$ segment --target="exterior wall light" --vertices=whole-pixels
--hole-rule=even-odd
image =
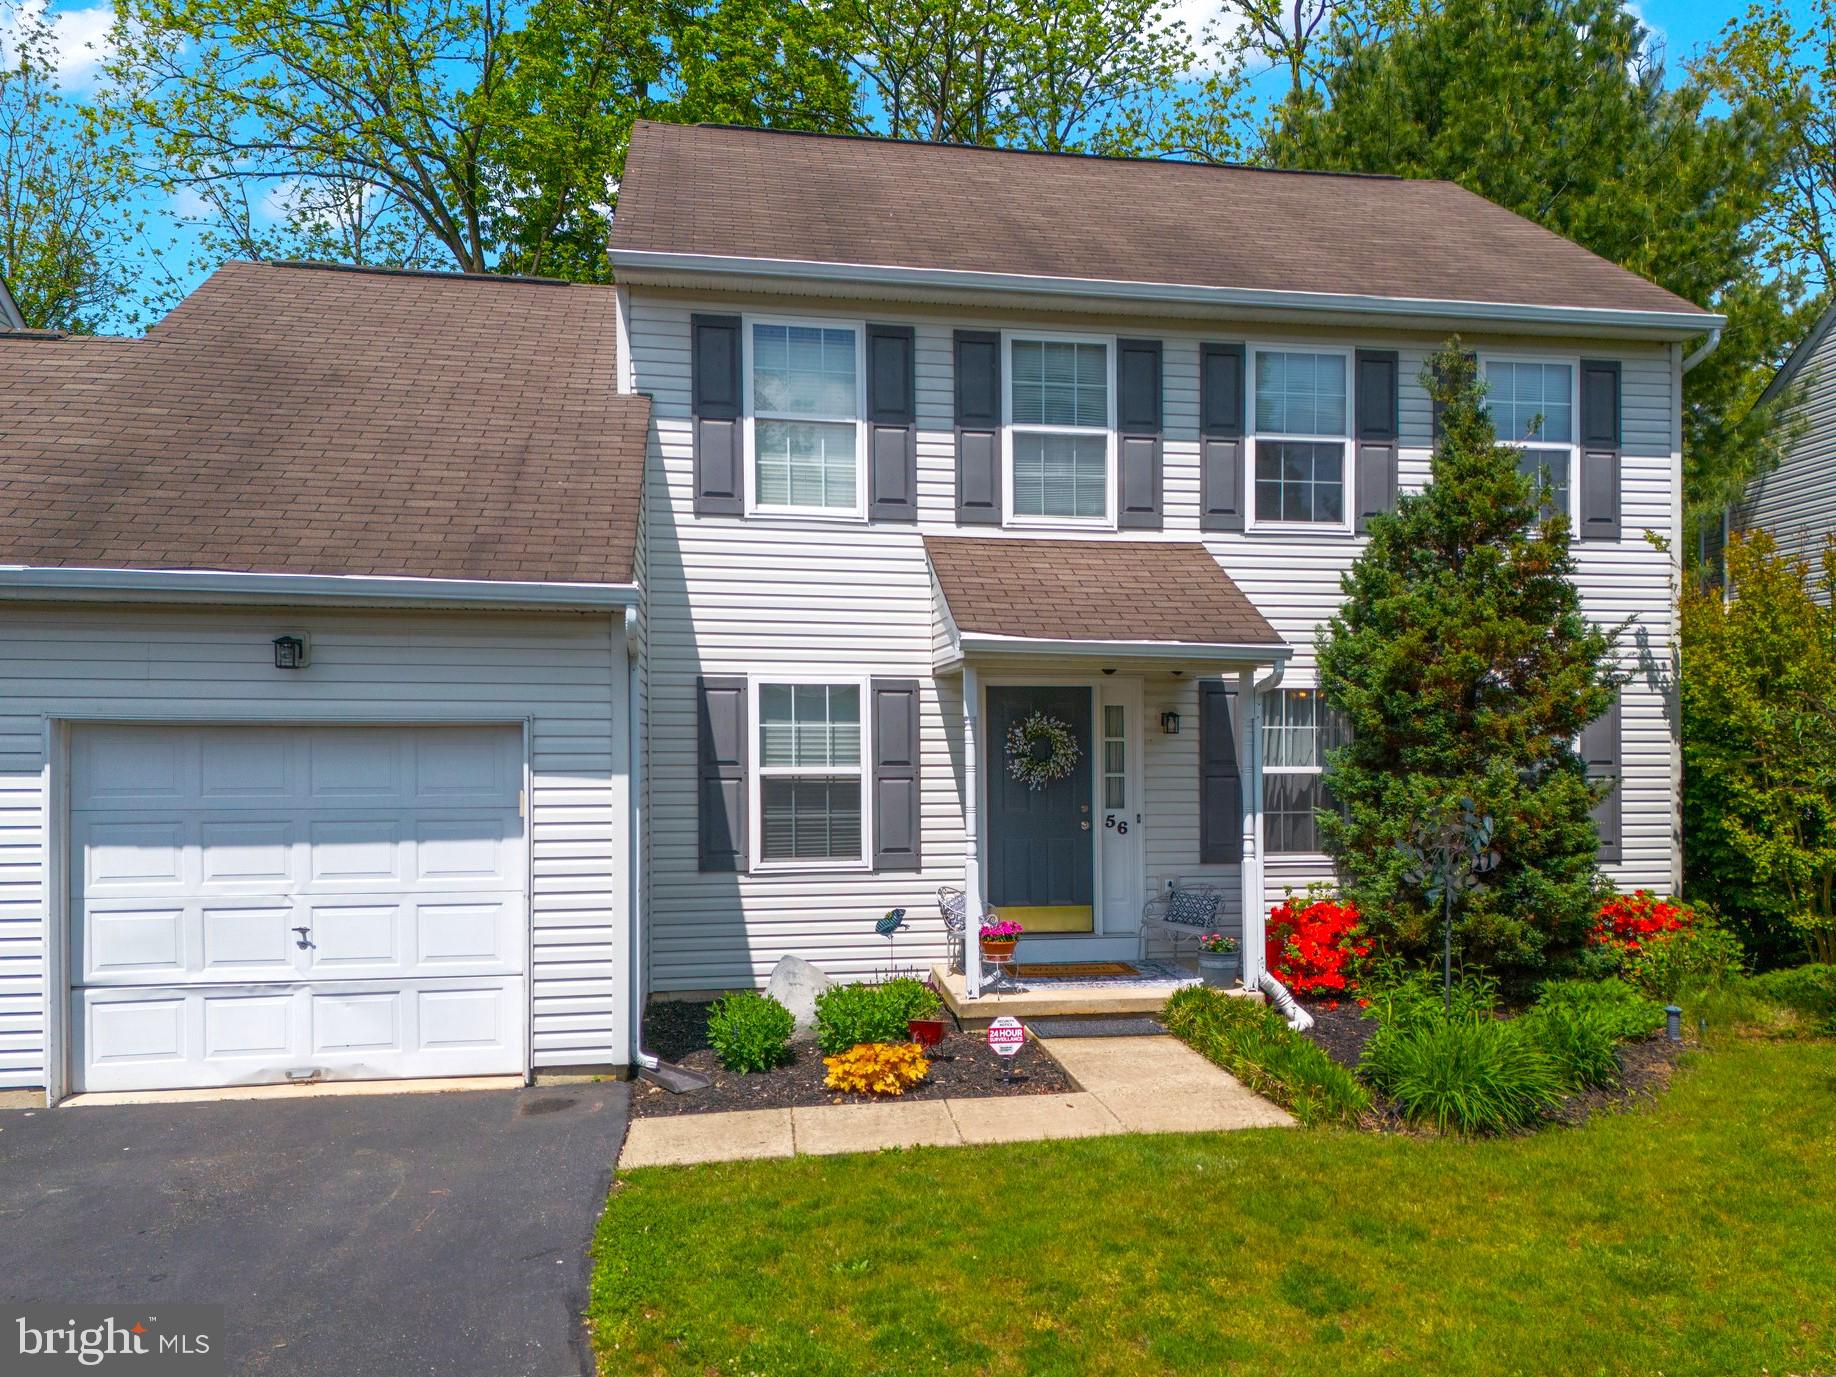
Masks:
[[[1180,714],[1175,711],[1169,710],[1163,712],[1160,717],[1161,729],[1165,735],[1178,735],[1180,730]]]
[[[309,663],[310,653],[309,641],[305,637],[296,635],[284,635],[273,639],[274,668],[285,670],[303,669]]]

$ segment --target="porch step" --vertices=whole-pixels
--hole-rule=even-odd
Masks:
[[[1019,992],[984,992],[978,999],[968,1000],[963,976],[939,964],[931,973],[948,1009],[965,1031],[982,1031],[997,1017],[1014,1016],[1029,1024],[1039,1018],[1136,1017],[1159,1015],[1167,999],[1185,982],[1171,979],[1141,980],[1119,979],[1059,984],[1050,980],[1023,981],[1027,988]]]

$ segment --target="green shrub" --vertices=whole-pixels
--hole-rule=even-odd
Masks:
[[[1391,1098],[1408,1121],[1466,1135],[1501,1132],[1528,1126],[1562,1098],[1562,1076],[1553,1060],[1521,1020],[1503,1022],[1483,1013],[1458,1013],[1451,1017],[1428,1018],[1398,1027],[1381,1027],[1365,1047],[1360,1069],[1365,1078]]]
[[[715,1002],[710,1009],[707,1028],[709,1041],[722,1065],[731,1072],[748,1073],[768,1070],[780,1065],[787,1059],[794,1026],[793,1016],[782,1003],[764,994],[748,991],[731,994]]]
[[[1355,1126],[1370,1109],[1369,1091],[1314,1042],[1290,1029],[1278,1013],[1259,1001],[1193,985],[1177,992],[1167,1003],[1162,1019],[1169,1031],[1252,1089],[1289,1109],[1303,1124]]]
[[[1538,1045],[1554,1065],[1565,1088],[1574,1089],[1603,1087],[1618,1083],[1622,1072],[1616,1050],[1619,1041],[1611,1015],[1601,1008],[1560,1002],[1536,1005],[1517,1020],[1517,1028]]]
[[[908,1042],[908,1021],[916,1017],[933,1017],[942,1007],[936,992],[921,980],[900,978],[880,984],[839,985],[824,992],[816,1000],[818,1045],[826,1055],[837,1055],[863,1043]]]
[[[1648,941],[1628,962],[1626,976],[1648,995],[1663,1002],[1675,1002],[1683,992],[1719,989],[1741,976],[1746,956],[1738,938],[1706,914],[1696,925],[1659,940]]]
[[[1779,970],[1752,977],[1748,984],[1758,996],[1808,1018],[1823,1031],[1836,1031],[1836,965],[1814,964]]]
[[[1664,1006],[1624,980],[1611,978],[1596,980],[1571,979],[1544,982],[1539,988],[1536,1008],[1584,1011],[1602,1020],[1616,1041],[1636,1041],[1660,1032],[1665,1022]]]

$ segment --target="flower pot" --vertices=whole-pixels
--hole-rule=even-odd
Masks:
[[[908,1020],[908,1032],[912,1040],[927,1048],[935,1046],[941,1041],[945,1034],[945,1020],[941,1016],[932,1018],[915,1018]]]
[[[1240,972],[1240,952],[1207,952],[1201,951],[1198,955],[1199,972],[1204,985],[1215,988],[1230,988],[1236,983]]]
[[[1017,939],[1003,941],[982,940],[979,944],[980,951],[984,959],[991,961],[1007,961],[1012,959],[1017,943]]]

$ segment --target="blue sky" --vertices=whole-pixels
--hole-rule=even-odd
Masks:
[[[0,49],[6,48],[7,13],[21,5],[48,9],[58,26],[65,86],[78,96],[95,83],[96,46],[105,38],[112,15],[109,0],[0,0]],[[1715,40],[1727,23],[1747,11],[1747,0],[1711,0],[1707,3],[1693,3],[1689,0],[1633,0],[1632,7],[1662,41],[1668,67],[1674,74]],[[158,250],[159,268],[149,265],[149,274],[170,274],[189,287],[199,274],[189,266],[195,235],[181,223],[181,205],[159,196],[150,196],[146,206],[152,239]],[[1174,0],[1174,10],[1196,33],[1223,8],[1219,0]],[[1809,0],[1792,0],[1792,10],[1808,21]],[[1278,87],[1286,78],[1270,76],[1269,86]]]

